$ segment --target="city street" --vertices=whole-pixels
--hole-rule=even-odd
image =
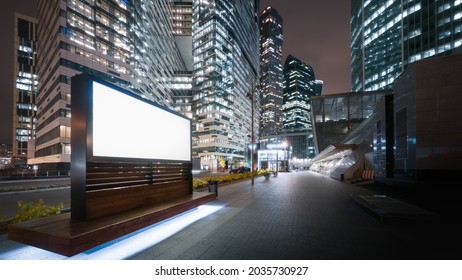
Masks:
[[[63,177],[61,178],[51,178],[29,179],[7,180],[0,180],[0,192],[4,192],[8,190],[25,190],[45,188],[60,186],[70,186],[70,177]]]
[[[70,207],[70,177],[66,178],[34,179],[7,181],[0,181],[0,219],[12,218],[17,212],[19,210],[17,206],[18,201],[23,201],[29,203],[36,203],[39,199],[43,199],[45,205],[58,205],[63,203],[65,209]],[[7,192],[6,190],[13,190]]]

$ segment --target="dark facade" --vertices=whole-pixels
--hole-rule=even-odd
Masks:
[[[260,89],[261,101],[260,136],[272,135],[280,132],[282,125],[283,86],[283,69],[282,65],[283,45],[283,19],[274,8],[269,6],[260,13],[259,21],[260,23]]]
[[[393,85],[394,89],[393,108],[392,117],[382,111],[378,116],[376,132],[374,136],[376,171],[378,178],[392,178],[423,182],[457,182],[462,165],[462,127],[460,115],[460,109],[462,105],[462,81],[459,76],[462,71],[462,55],[454,55],[438,58],[432,58],[416,62],[397,78]],[[393,163],[385,167],[382,159],[385,154],[394,153],[393,157],[387,156]],[[394,131],[384,132],[391,122],[394,127]],[[394,148],[390,151],[390,145],[384,146],[383,143],[393,142]]]
[[[373,159],[375,178],[383,177],[390,178],[394,177],[394,155],[395,157],[394,149],[395,129],[394,125],[393,100],[394,95],[390,94],[385,96],[378,102],[376,106],[374,122],[375,122],[375,128],[373,132],[373,140],[374,145],[373,154]]]

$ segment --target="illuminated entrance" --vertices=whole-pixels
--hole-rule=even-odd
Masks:
[[[272,171],[280,171],[285,172],[289,170],[288,165],[288,161],[290,157],[289,153],[290,151],[286,142],[281,142],[283,143],[269,144],[266,145],[267,149],[258,151],[258,169],[260,170],[264,169],[268,169]]]

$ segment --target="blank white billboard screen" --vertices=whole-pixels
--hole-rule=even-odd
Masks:
[[[93,81],[93,156],[150,159],[191,161],[191,129],[189,120],[168,112],[99,83]]]

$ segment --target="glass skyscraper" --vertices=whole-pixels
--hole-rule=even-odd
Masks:
[[[173,13],[172,17],[173,25],[174,30],[173,31],[174,35],[181,35],[192,36],[192,0],[177,0],[173,2]]]
[[[283,76],[282,59],[283,53],[282,49],[283,45],[283,19],[274,8],[269,6],[261,12],[259,17],[260,25],[260,77],[261,103],[260,136],[264,136],[273,135],[279,133],[282,127],[283,81]]]
[[[70,77],[82,72],[88,73],[128,89],[146,98],[165,106],[172,107],[172,85],[175,79],[175,72],[186,70],[186,66],[177,47],[173,34],[173,2],[168,0],[158,0],[147,3],[140,0],[38,0],[38,43],[39,61],[38,65],[39,83],[37,98],[37,125],[35,158],[29,160],[29,164],[40,164],[42,169],[68,171],[70,162],[70,108],[71,104]],[[156,120],[139,119],[149,128],[149,123]]]
[[[246,147],[251,141],[251,101],[247,95],[252,94],[255,108],[254,121],[258,125],[258,95],[254,92],[258,82],[259,68],[257,1],[241,0],[230,1],[226,0],[193,0],[193,97],[192,101],[193,121],[193,156],[200,157],[202,168],[216,170],[219,159],[224,159],[234,165],[244,164],[244,152]],[[257,129],[254,135],[259,135]]]
[[[351,0],[351,53],[352,91],[368,91],[389,88],[394,80],[410,63],[424,58],[448,54],[454,49],[462,45],[462,0],[456,0],[391,0],[383,1],[361,0]]]
[[[315,77],[313,68],[302,61],[290,55],[286,59],[284,66],[284,91],[283,104],[283,130],[287,131],[292,130],[307,129],[311,129],[311,103],[310,98],[315,95]]]
[[[38,84],[37,67],[37,20],[27,16],[19,14],[15,14],[15,50],[17,54],[14,63],[14,71],[15,79],[14,96],[13,100],[14,104],[13,123],[13,156],[17,162],[19,159],[22,163],[26,163],[28,148],[28,141],[35,139],[36,113],[37,109],[36,102],[36,97]]]
[[[313,139],[311,115],[311,97],[319,93],[320,94],[319,86],[316,82],[313,68],[297,58],[291,55],[286,58],[284,66],[283,108],[283,126],[282,131],[286,136],[293,149],[293,156],[300,159],[305,158],[313,158],[315,154]]]

